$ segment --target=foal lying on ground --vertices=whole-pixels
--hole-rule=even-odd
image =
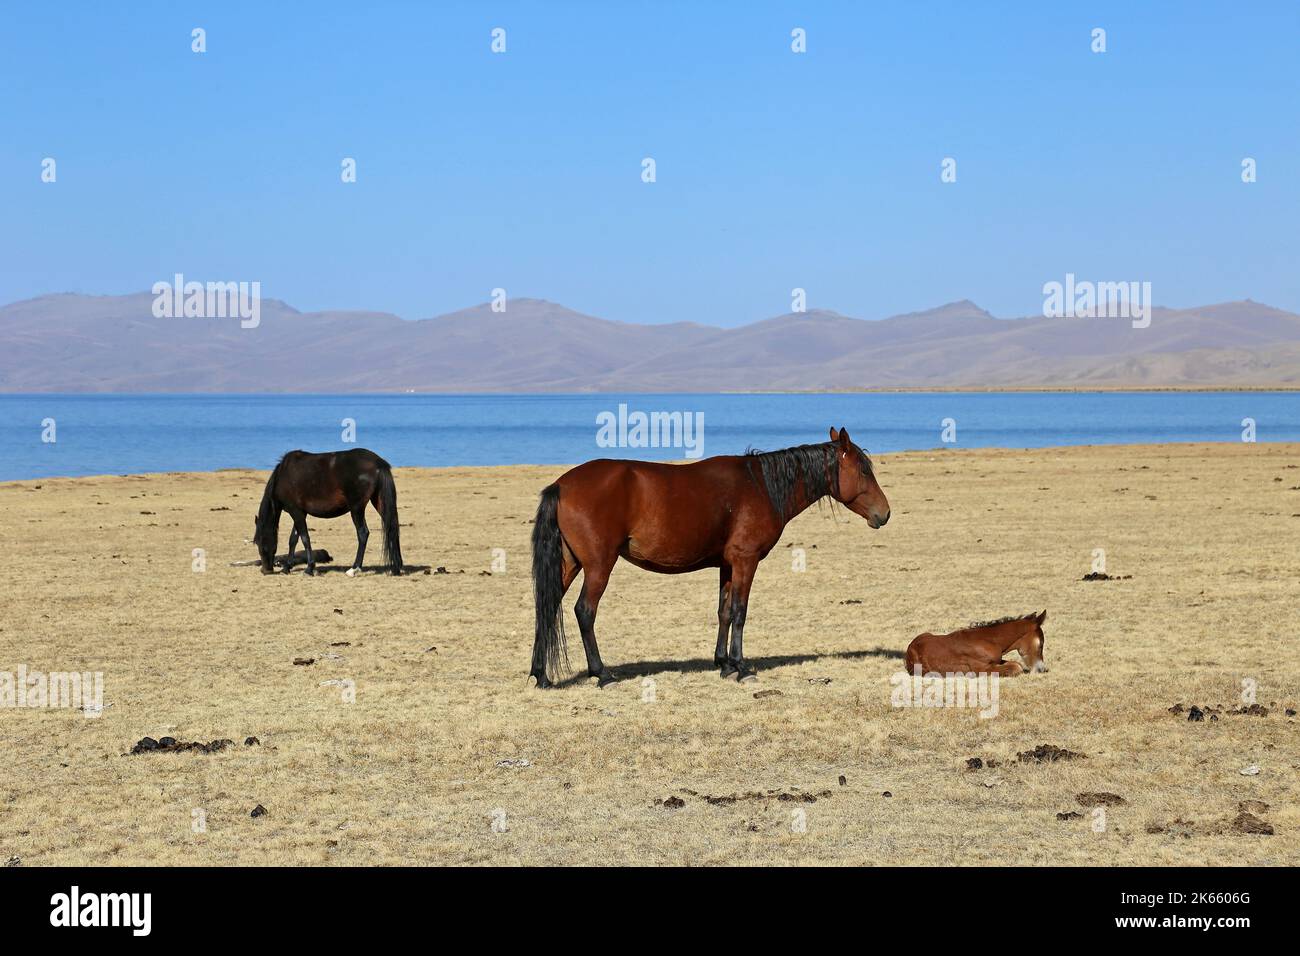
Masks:
[[[906,649],[906,664],[908,672],[949,674],[962,673],[996,673],[1004,677],[1017,676],[1028,671],[1045,673],[1048,669],[1043,658],[1044,635],[1042,627],[1047,611],[980,624],[942,635],[925,633],[915,638]],[[1012,650],[1018,651],[1024,664],[1004,661],[1002,657]]]

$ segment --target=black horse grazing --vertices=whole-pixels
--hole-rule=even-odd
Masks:
[[[360,570],[369,533],[365,518],[366,504],[372,503],[381,516],[384,532],[383,552],[394,575],[402,572],[395,484],[389,463],[369,450],[356,449],[329,453],[311,453],[297,450],[286,453],[271,473],[256,520],[254,541],[258,548],[263,574],[273,574],[281,510],[287,510],[293,522],[286,572],[291,568],[298,537],[302,539],[308,558],[306,574],[314,575],[315,566],[305,517],[334,518],[350,512],[357,532],[358,548],[349,576]]]

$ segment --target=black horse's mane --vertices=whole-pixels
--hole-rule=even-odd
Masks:
[[[283,465],[287,454],[278,460],[269,477],[257,515],[255,543],[261,545],[262,535],[276,523],[279,513],[276,509],[274,491],[279,471]]]
[[[761,481],[774,507],[783,518],[789,518],[793,507],[792,494],[801,481],[809,504],[830,495],[838,495],[839,471],[835,456],[837,446],[832,442],[802,445],[769,452],[751,449],[745,453],[751,476],[757,481],[753,466],[757,463],[761,472]]]

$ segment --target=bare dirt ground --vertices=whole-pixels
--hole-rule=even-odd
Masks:
[[[549,693],[528,686],[532,617],[528,540],[538,491],[563,470],[544,466],[397,471],[407,577],[343,575],[356,543],[350,520],[312,521],[313,545],[331,550],[339,567],[313,579],[229,565],[252,557],[253,514],[267,475],[248,471],[29,481],[0,485],[0,547],[8,557],[0,609],[0,671],[103,671],[105,709],[98,719],[68,709],[0,708],[5,773],[0,788],[0,861],[40,864],[661,864],[1300,863],[1300,722],[1285,712],[1300,705],[1300,445],[1219,445],[928,452],[882,456],[876,464],[894,519],[878,532],[844,510],[814,509],[797,519],[757,574],[745,649],[761,671],[756,683],[723,682],[714,669],[716,575],[658,576],[619,565],[596,624],[604,658],[627,678],[601,691],[582,678]],[[1046,673],[1002,682],[998,716],[982,720],[973,709],[893,708],[890,678],[914,634],[1047,607]],[[144,736],[235,741],[220,752],[127,753]],[[1067,762],[1020,762],[1016,755],[1046,743],[1087,755]],[[1085,581],[1098,548],[1115,580]],[[1244,681],[1256,683],[1256,713],[1240,713]],[[1219,708],[1195,722],[1170,707]],[[379,561],[378,517],[372,515],[371,559]],[[194,571],[194,548],[205,549],[206,571]],[[583,657],[571,622],[571,656]]]

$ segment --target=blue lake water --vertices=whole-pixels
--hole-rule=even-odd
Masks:
[[[1243,419],[1254,419],[1258,441],[1300,441],[1300,393],[1274,392],[1011,393],[446,395],[0,395],[0,480],[242,467],[269,468],[286,449],[331,450],[345,448],[343,419],[356,421],[355,445],[372,449],[398,466],[574,463],[596,457],[689,458],[694,448],[606,447],[600,443],[599,415],[618,416],[620,403],[631,413],[680,412],[703,416],[702,455],[731,454],[825,440],[829,425],[846,425],[853,439],[875,453],[941,447],[944,419],[955,420],[955,447],[1037,447],[1085,444],[1242,441]],[[44,420],[53,418],[55,442],[43,442]]]

